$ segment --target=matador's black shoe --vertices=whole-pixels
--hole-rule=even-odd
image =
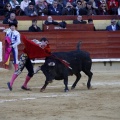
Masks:
[[[10,86],[10,82],[8,82],[7,85],[10,91],[12,91],[12,87]]]
[[[31,90],[30,88],[27,88],[23,86],[21,86],[21,89],[28,91],[32,91]]]

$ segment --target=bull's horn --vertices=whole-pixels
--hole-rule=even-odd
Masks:
[[[47,64],[49,65],[47,66],[55,66],[55,62],[51,62]]]

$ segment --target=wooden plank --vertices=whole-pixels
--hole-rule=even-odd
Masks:
[[[92,16],[94,15],[90,16],[85,15],[81,16],[84,18],[83,19],[87,20],[87,19],[91,18],[95,20],[105,20],[118,19],[116,20],[120,19],[120,16],[118,15],[106,15],[108,16],[104,15],[96,15]],[[16,19],[19,20],[23,20],[24,21],[36,19],[39,20],[46,20],[47,18],[47,16],[31,16],[33,17],[25,16],[16,16]],[[77,16],[76,15],[72,15],[66,16],[67,15],[56,16],[52,15],[53,19],[58,20],[72,20],[76,19]],[[3,20],[4,18],[4,16],[2,16],[1,15],[0,20]]]
[[[49,30],[49,32],[58,31],[94,31],[94,27],[93,24],[68,24],[67,23],[66,28],[62,28],[58,25],[43,25],[43,30],[44,32],[48,32]]]

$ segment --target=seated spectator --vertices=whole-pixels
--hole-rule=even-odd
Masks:
[[[72,7],[76,7],[76,4],[77,0],[58,0],[60,4],[62,4],[63,7],[66,7],[67,2],[69,2],[74,6]]]
[[[101,4],[98,11],[98,15],[108,15],[108,12],[106,4]]]
[[[92,3],[91,2],[87,2],[85,10],[86,10],[86,15],[96,15],[96,10],[92,7]]]
[[[45,5],[43,0],[38,0],[37,3],[39,3],[35,6],[38,14],[40,16],[48,15],[48,7]]]
[[[73,24],[86,24],[87,22],[82,20],[82,16],[79,15],[79,17],[78,15],[76,20],[73,20]]]
[[[88,19],[88,24],[93,24],[94,26],[93,19]],[[96,31],[95,25],[94,27],[94,31]]]
[[[0,9],[2,10],[7,3],[9,3],[9,0],[0,0]]]
[[[62,6],[59,4],[58,4],[57,0],[54,0],[52,4],[53,5],[50,5],[48,9],[49,15],[61,15],[62,13]]]
[[[37,21],[38,20],[34,19],[32,21],[32,26],[29,27],[29,32],[41,32],[40,26],[39,28],[37,25]]]
[[[82,7],[85,8],[86,6],[87,0],[80,0],[82,3]],[[88,1],[89,1],[90,0],[88,0]]]
[[[75,15],[82,15],[83,8],[82,3],[80,0],[78,0],[75,8]]]
[[[52,4],[54,0],[46,0],[46,1],[48,5],[48,6],[52,5]]]
[[[11,0],[10,3],[13,9],[17,8],[15,7],[18,6],[19,6],[19,2],[16,0]]]
[[[44,5],[47,7],[48,7],[48,2],[47,4],[46,0],[42,0]],[[37,5],[39,0],[35,0],[35,5]]]
[[[86,15],[86,11],[82,4],[83,3],[79,0],[78,0],[75,8],[75,15]]]
[[[58,25],[59,23],[53,20],[54,19],[50,16],[49,15],[47,19],[44,23],[45,25],[49,25],[53,24],[54,25]]]
[[[12,14],[14,12],[14,8],[13,10],[12,7],[10,3],[9,3],[5,4],[5,5],[3,10],[4,14],[5,17],[9,17],[11,12]]]
[[[28,7],[28,6],[30,2],[29,0],[23,0],[20,5],[20,8],[24,11],[25,8]]]
[[[5,5],[10,2],[8,1],[10,0],[0,0],[0,16],[3,16],[4,14]]]
[[[93,19],[89,18],[88,20],[88,24],[93,24]]]
[[[118,4],[118,0],[109,0],[107,1],[108,9],[109,10],[111,15],[117,15]]]
[[[29,7],[26,7],[24,11],[25,13],[25,15],[30,16],[38,16],[38,15],[37,11],[34,5],[34,3],[30,2],[28,6]]]
[[[106,0],[99,0],[97,1],[98,9],[101,5],[102,4],[106,4]]]
[[[59,22],[58,25],[62,28],[66,28],[67,24],[65,21],[61,21],[63,22]]]
[[[21,6],[16,6],[15,12],[16,16],[24,16],[25,15],[24,11],[19,7]]]
[[[0,0],[0,15],[4,15],[4,10],[3,12],[4,7],[8,2],[9,4],[9,0]]]
[[[97,2],[96,4],[95,0],[88,0],[92,3],[92,7],[95,9],[98,9]]]
[[[62,13],[62,15],[75,15],[75,10],[73,6],[70,2],[67,2],[66,6],[67,7],[63,8]]]
[[[15,13],[11,13],[10,16],[11,17],[7,17],[3,20],[3,24],[10,24],[11,23],[18,24],[18,20],[17,22]]]
[[[35,0],[35,5],[37,5],[39,0]]]
[[[35,5],[36,5],[35,2],[35,0],[28,0],[31,2]]]
[[[98,13],[98,9],[99,11],[98,6],[96,0],[90,0],[88,1],[92,3],[92,8],[95,9],[97,15]]]
[[[119,16],[120,14],[120,3],[119,6],[117,10]]]
[[[108,31],[115,31],[119,30],[119,26],[116,24],[116,20],[114,19],[111,20],[111,25],[107,26],[106,29]]]

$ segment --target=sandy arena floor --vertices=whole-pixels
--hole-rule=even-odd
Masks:
[[[87,77],[82,73],[82,77],[77,86],[75,90],[71,90],[67,93],[63,92],[64,88],[63,81],[55,81],[52,83],[48,85],[45,92],[39,92],[41,87],[44,83],[44,79],[45,79],[44,75],[40,72],[34,76],[28,84],[31,89],[32,87],[32,91],[24,91],[20,89],[21,86],[27,73],[25,70],[17,79],[14,84],[12,93],[9,91],[6,84],[10,79],[13,72],[14,71],[0,70],[0,120],[120,120],[120,72],[116,73],[98,72],[94,72],[94,74],[91,84],[92,82],[92,89],[88,90],[86,86],[87,81]],[[70,76],[69,79],[69,88],[70,88],[75,78],[74,76]]]

